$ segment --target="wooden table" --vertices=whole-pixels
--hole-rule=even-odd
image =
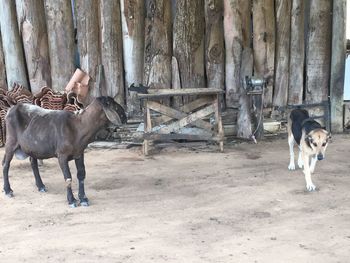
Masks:
[[[192,140],[202,140],[215,141],[219,142],[220,150],[223,151],[224,133],[221,115],[221,97],[224,91],[220,89],[204,88],[198,88],[196,89],[180,89],[176,90],[172,89],[150,89],[148,94],[137,94],[140,100],[144,110],[144,116],[143,153],[148,156],[149,148],[149,142],[152,140],[173,140],[177,139]],[[186,96],[195,99],[177,108],[168,106],[160,103],[161,100],[177,97],[179,96]],[[200,129],[201,133],[197,134],[179,133],[184,127],[195,127]],[[207,120],[209,115],[213,115],[214,119],[214,124]]]

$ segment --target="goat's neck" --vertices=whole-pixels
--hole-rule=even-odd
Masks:
[[[79,131],[82,140],[86,140],[88,143],[96,133],[105,125],[108,120],[103,110],[100,106],[95,104],[90,104],[83,112],[78,115],[80,125],[79,126]]]

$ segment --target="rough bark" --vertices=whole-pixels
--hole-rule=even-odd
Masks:
[[[331,8],[332,4],[331,1],[325,0],[310,0],[310,16],[306,60],[306,94],[305,98],[307,102],[315,103],[327,100],[330,70],[331,46]]]
[[[16,0],[17,16],[20,34],[22,38],[24,52],[26,60],[28,76],[31,91],[34,94],[38,93],[43,86],[47,86],[51,87],[51,75],[49,55],[47,31],[45,17],[44,0]]]
[[[267,60],[267,75],[265,75],[268,79],[267,87],[264,98],[264,105],[270,107],[272,106],[274,87],[275,62],[275,52],[276,30],[276,25],[274,9],[275,11],[275,5],[274,0],[265,0],[265,8],[266,28]]]
[[[304,75],[305,40],[304,33],[304,17],[305,9],[304,0],[293,0],[292,6],[291,17],[291,29],[290,52],[289,79],[288,104],[301,104],[303,97]]]
[[[229,107],[239,107],[237,126],[237,133],[239,137],[246,138],[251,138],[251,132],[250,99],[243,88],[242,84],[246,75],[252,75],[253,63],[250,45],[251,47],[251,22],[250,18],[251,12],[251,5],[250,1],[240,0],[224,0],[224,27],[226,51],[226,71],[225,75],[226,85],[226,105]]]
[[[254,75],[259,77],[263,77],[268,79],[268,84],[266,89],[265,89],[263,102],[266,107],[271,107],[272,103],[273,83],[274,67],[275,32],[274,11],[274,0],[254,0],[252,8],[253,20],[253,44],[254,66]]]
[[[205,48],[205,61],[207,81],[207,86],[210,88],[215,88],[224,89],[225,70],[224,69],[224,36],[222,15],[223,13],[223,0],[205,0],[205,17],[206,21]]]
[[[1,36],[1,30],[0,32],[0,88],[7,89],[6,77],[5,64],[3,50]]]
[[[0,0],[0,28],[2,36],[2,42],[5,61],[5,65],[7,77],[7,83],[8,89],[12,89],[14,82],[18,83],[29,89],[29,86],[26,73],[26,69],[23,50],[22,42],[19,33],[17,20],[16,11],[15,1]]]
[[[125,106],[125,101],[124,76],[123,57],[122,34],[121,24],[120,5],[119,1],[109,0],[101,0],[100,4],[101,16],[100,20],[101,22],[101,60],[104,67],[104,85],[102,94],[113,97],[121,105]]]
[[[121,8],[122,25],[123,35],[123,46],[125,78],[125,84],[127,88],[134,82],[136,86],[143,82],[143,73],[144,65],[143,67],[144,51],[144,13],[145,11],[144,0],[120,0]],[[127,110],[129,116],[141,116],[140,102],[137,97],[136,92],[127,92]]]
[[[45,8],[47,25],[49,46],[49,51],[51,68],[52,88],[56,91],[60,91],[62,92],[69,81],[75,70],[74,61],[74,29],[73,25],[71,1],[69,0],[45,0]]]
[[[342,132],[343,130],[343,108],[344,100],[343,102],[344,90],[345,62],[346,56],[346,0],[334,0],[333,3],[332,42],[331,72],[330,90],[331,108],[331,130],[333,133]]]
[[[86,73],[90,76],[89,85],[89,95],[86,102],[90,102],[92,98],[102,95],[96,82],[98,72],[97,68],[100,63],[99,44],[99,33],[98,10],[98,2],[94,0],[76,0],[76,11],[77,33],[78,46],[80,62],[80,68]]]
[[[275,60],[276,58],[275,66],[276,64],[275,73],[275,85],[274,92],[273,105],[279,107],[283,107],[287,105],[289,80],[289,62],[290,40],[290,24],[291,2],[290,0],[276,0],[276,53]]]
[[[246,89],[245,91],[243,85],[240,85],[239,90],[240,94],[239,101],[239,106],[240,104],[237,120],[237,137],[244,138],[251,138],[252,134],[252,130],[251,105],[251,100],[250,96],[246,94]],[[241,64],[240,71],[241,78],[244,78],[244,76],[251,76],[253,72],[253,53],[250,47],[245,47],[242,52],[242,59]]]
[[[172,27],[171,6],[171,2],[167,0],[146,0],[145,44],[144,71],[144,83],[152,88],[171,88],[172,74],[171,76],[172,68],[171,64],[172,50]]]
[[[225,68],[226,102],[226,107],[238,107],[239,94],[241,77],[241,72],[240,68],[241,66],[242,52],[244,47],[249,47],[251,42],[250,29],[250,8],[251,6],[249,1],[239,0],[224,0],[224,25],[225,47],[226,51]]]
[[[173,52],[178,62],[182,88],[202,88],[206,86],[204,68],[204,3],[200,0],[187,1],[185,0],[177,0],[175,4],[175,14],[173,34]],[[183,98],[186,104],[187,98]]]
[[[178,63],[175,57],[173,55],[172,60],[172,88],[175,89],[181,89],[181,85],[180,76],[179,70]],[[174,98],[173,96],[172,106],[178,109],[179,109],[182,104],[183,104],[182,97],[180,96],[175,96]]]

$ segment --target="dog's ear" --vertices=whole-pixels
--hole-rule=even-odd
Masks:
[[[305,139],[306,142],[312,143],[313,141],[313,139],[311,135],[307,135]]]
[[[331,140],[332,138],[332,137],[331,133],[328,133],[327,136],[327,141]]]

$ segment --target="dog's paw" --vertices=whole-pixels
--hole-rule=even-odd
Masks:
[[[294,163],[290,163],[288,167],[289,170],[295,170],[295,164]]]
[[[316,186],[312,183],[310,183],[306,185],[307,190],[311,192],[311,191],[315,191],[316,190]]]
[[[300,169],[303,168],[303,161],[302,160],[298,160],[298,166]]]

